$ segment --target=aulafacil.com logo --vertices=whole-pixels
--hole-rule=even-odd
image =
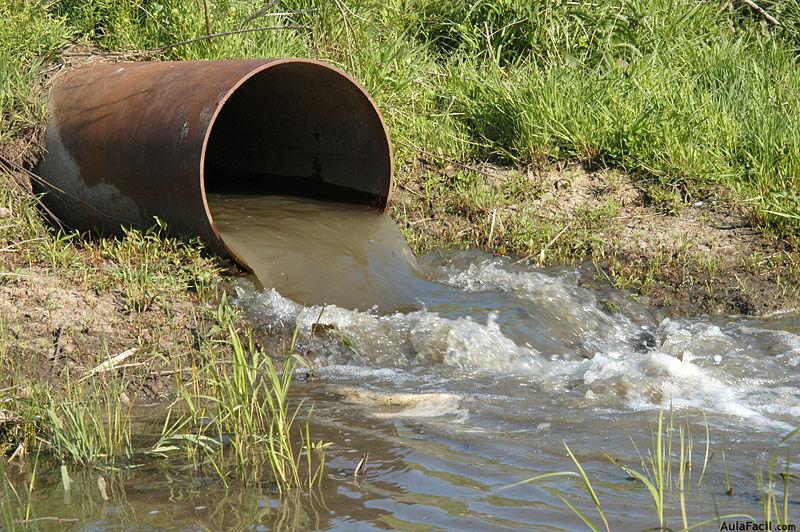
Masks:
[[[722,521],[719,530],[722,531],[762,531],[766,532],[779,531],[793,531],[797,530],[797,525],[792,523],[755,522],[753,521]]]

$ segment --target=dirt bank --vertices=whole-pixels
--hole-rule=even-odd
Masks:
[[[128,353],[116,365],[125,369],[117,373],[131,392],[151,400],[167,398],[184,368],[191,368],[194,360],[206,355],[222,332],[217,326],[220,312],[233,312],[219,298],[223,277],[219,260],[203,255],[200,243],[183,243],[166,237],[157,225],[152,231],[133,231],[117,239],[90,239],[57,231],[37,205],[24,172],[13,172],[0,165],[0,204],[3,214],[0,226],[0,390],[11,390],[30,382],[58,388],[67,380],[85,377],[96,367],[121,354]]]
[[[585,283],[607,282],[679,314],[730,314],[763,315],[797,309],[800,275],[797,252],[785,242],[754,227],[749,211],[724,188],[709,188],[702,197],[686,198],[613,169],[593,169],[576,163],[533,170],[508,169],[489,165],[470,166],[424,158],[401,174],[392,212],[418,253],[438,247],[479,247],[491,252],[516,256],[535,265],[571,264],[582,269]]]

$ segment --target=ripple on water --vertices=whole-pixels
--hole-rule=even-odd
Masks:
[[[334,368],[351,367],[351,381],[379,382],[381,372],[402,370],[406,372],[382,375],[396,386],[411,388],[422,372],[446,377],[444,389],[459,389],[455,381],[495,383],[495,389],[514,402],[541,402],[544,397],[555,408],[588,407],[617,411],[658,409],[667,400],[676,408],[700,409],[747,422],[763,430],[787,430],[800,414],[800,384],[791,370],[800,362],[800,337],[792,331],[771,329],[769,321],[735,318],[668,319],[641,305],[620,301],[611,306],[606,302],[620,296],[579,286],[575,271],[534,269],[474,251],[424,256],[419,262],[423,274],[450,290],[440,290],[417,310],[385,314],[327,306],[304,307],[283,297],[274,290],[260,291],[246,281],[239,282],[237,301],[260,323],[297,322],[305,333],[319,320],[350,339],[352,348],[307,334],[302,338],[322,353],[321,364]],[[496,383],[497,375],[523,375],[533,386],[523,389]]]

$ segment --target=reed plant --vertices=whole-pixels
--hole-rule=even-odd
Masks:
[[[710,433],[707,420],[704,414],[706,440],[700,474],[696,482],[692,481],[694,451],[690,424],[676,425],[672,408],[667,419],[661,407],[655,428],[651,428],[651,442],[645,453],[641,453],[635,442],[631,440],[640,462],[640,469],[624,463],[606,452],[606,459],[619,467],[642,487],[652,503],[653,515],[658,530],[676,530],[689,531],[728,519],[742,519],[756,521],[750,514],[736,513],[720,515],[717,511],[715,517],[692,523],[688,520],[687,501],[693,490],[702,488],[710,458]],[[612,530],[608,515],[585,468],[568,444],[564,442],[566,452],[577,471],[562,471],[546,473],[524,480],[509,487],[556,477],[574,477],[579,479],[600,521],[592,519],[576,502],[570,500],[557,489],[551,490],[588,528],[595,532]],[[776,455],[773,454],[766,480],[757,475],[765,522],[789,523],[788,497],[789,477],[787,460],[782,514],[778,514],[777,500],[772,487],[774,480],[773,469]],[[670,508],[677,508],[679,527],[671,524]]]
[[[312,465],[312,457],[320,447],[311,440],[307,416],[305,426],[297,421],[303,407],[303,400],[293,407],[290,395],[291,383],[297,369],[307,364],[293,352],[294,341],[288,355],[281,361],[280,371],[272,359],[254,346],[252,337],[248,335],[243,340],[230,322],[228,328],[229,338],[228,342],[232,351],[231,371],[221,370],[221,366],[212,363],[208,366],[210,374],[205,384],[213,411],[210,425],[219,440],[229,442],[221,447],[220,459],[231,457],[244,481],[261,479],[263,465],[268,465],[278,489],[282,491],[313,484],[318,480],[322,470]],[[305,452],[308,470],[305,475],[300,471]]]
[[[237,312],[231,309],[224,298],[212,313],[221,321],[216,325],[226,331],[227,339],[206,341],[203,360],[190,366],[176,367],[176,399],[164,408],[161,434],[154,440],[147,436],[146,423],[151,423],[152,415],[142,419],[136,404],[137,398],[125,395],[128,388],[124,370],[94,375],[88,372],[78,379],[67,375],[62,387],[31,386],[25,398],[16,394],[17,387],[7,390],[16,395],[0,394],[0,405],[15,418],[2,426],[0,435],[8,439],[7,453],[17,448],[30,455],[31,449],[39,447],[48,456],[62,463],[114,469],[144,460],[181,456],[197,468],[210,466],[225,483],[260,484],[267,482],[283,493],[319,486],[323,476],[326,443],[312,439],[311,408],[292,392],[294,376],[306,363],[293,352],[294,343],[283,357],[274,359],[256,346],[251,334],[238,330]]]
[[[124,388],[117,383],[109,383],[95,380],[86,385],[74,382],[67,382],[65,391],[56,395],[48,391],[47,405],[42,421],[44,428],[44,437],[50,449],[59,457],[81,465],[108,464],[112,466],[118,460],[131,458],[133,451],[131,440],[133,431],[132,410],[132,403],[124,404],[121,398],[124,397]]]
[[[778,454],[782,450],[779,446],[772,454],[768,464],[766,478],[761,470],[755,473],[763,520],[771,528],[775,524],[780,530],[792,523],[789,513],[789,487],[791,478],[797,478],[790,472],[791,462],[791,447],[786,448],[786,459],[784,471],[777,472]],[[797,436],[800,429],[795,429],[781,439],[781,444],[785,444]],[[783,492],[780,504],[776,490],[776,485],[779,481],[783,485]]]
[[[151,451],[160,454],[178,451],[208,462],[225,481],[232,472],[242,483],[261,483],[267,471],[279,492],[287,492],[298,488],[318,486],[322,479],[326,443],[312,440],[310,424],[311,409],[305,410],[305,400],[294,402],[291,392],[293,376],[306,363],[293,352],[294,342],[279,364],[255,346],[251,334],[241,335],[232,322],[228,320],[226,345],[230,348],[230,361],[219,360],[214,349],[204,366],[186,383],[181,383],[179,395],[169,411],[183,411],[173,420],[168,414],[160,438]]]

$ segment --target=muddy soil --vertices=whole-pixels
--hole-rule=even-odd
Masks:
[[[129,354],[119,365],[130,398],[150,401],[170,399],[175,379],[181,377],[179,366],[186,366],[187,357],[199,357],[199,336],[208,332],[199,330],[202,320],[198,318],[200,302],[188,294],[184,299],[159,302],[145,312],[127,312],[120,298],[114,291],[100,292],[90,287],[77,286],[51,271],[37,267],[26,270],[25,275],[0,284],[0,342],[6,343],[0,386],[11,386],[33,379],[40,384],[60,388],[69,375],[72,380],[82,378],[117,355]]]

